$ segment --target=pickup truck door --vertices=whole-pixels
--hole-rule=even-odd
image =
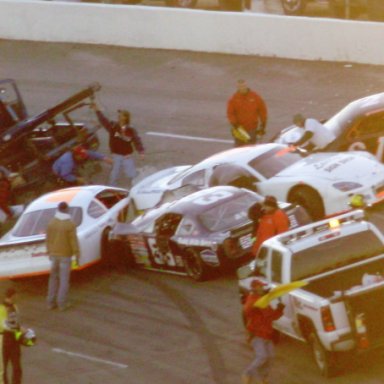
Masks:
[[[284,312],[282,317],[275,322],[275,328],[283,333],[288,334],[296,338],[300,337],[298,330],[294,307],[294,299],[290,294],[286,294],[279,299],[284,303],[285,307]],[[271,268],[267,268],[270,272],[269,280],[270,280],[273,286],[275,286],[283,283],[283,257],[282,253],[278,250],[274,249],[268,257],[268,262]]]

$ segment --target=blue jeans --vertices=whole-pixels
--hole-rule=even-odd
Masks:
[[[272,341],[257,337],[252,340],[252,346],[255,352],[255,358],[252,362],[246,369],[243,374],[253,378],[260,381],[268,379],[273,358],[274,358],[274,345]]]
[[[120,174],[121,168],[122,168],[126,176],[131,180],[136,176],[136,169],[134,160],[132,155],[128,155],[124,156],[125,155],[112,154],[113,162],[112,171],[111,169],[109,180],[109,184],[116,187],[118,178]]]
[[[47,302],[49,307],[54,307],[57,305],[60,309],[66,306],[69,288],[71,267],[71,257],[54,256],[50,256],[51,264],[51,268],[48,287],[48,293]]]

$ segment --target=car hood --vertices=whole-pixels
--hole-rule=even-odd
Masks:
[[[289,177],[318,178],[337,181],[339,180],[358,181],[371,178],[380,175],[384,175],[384,166],[380,163],[371,155],[365,152],[346,152],[344,153],[316,153],[309,156],[280,172],[274,177]]]
[[[283,130],[273,138],[273,142],[280,144],[289,144],[297,141],[302,137],[303,133],[303,129],[300,128],[295,125],[291,125]]]
[[[190,168],[190,165],[186,165],[184,166],[176,166],[165,169],[155,173],[145,178],[141,181],[134,185],[131,190],[131,196],[137,193],[150,193],[161,192],[167,189],[168,182],[174,177],[178,174],[187,169]]]

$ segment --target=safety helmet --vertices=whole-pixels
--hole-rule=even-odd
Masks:
[[[365,203],[364,196],[361,194],[355,194],[351,196],[349,200],[349,206],[353,208],[364,208],[366,204]]]
[[[36,335],[33,329],[28,328],[20,334],[18,340],[21,345],[30,347],[35,345],[36,341]]]

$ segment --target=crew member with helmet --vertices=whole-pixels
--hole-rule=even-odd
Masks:
[[[256,239],[253,245],[252,250],[253,255],[256,257],[259,249],[262,243],[266,240],[276,235],[284,232],[288,230],[290,226],[290,222],[288,217],[283,210],[279,209],[277,199],[273,196],[269,195],[265,197],[265,198],[262,204],[262,212],[258,219],[258,224],[256,228],[255,237]]]
[[[293,123],[298,127],[304,130],[303,134],[297,141],[289,143],[290,145],[297,146],[302,146],[304,143],[310,150],[317,150],[325,148],[328,144],[335,140],[335,135],[322,124],[318,120],[311,118],[305,118],[301,113],[295,115],[293,119]]]
[[[285,306],[280,301],[274,309],[270,304],[265,308],[260,308],[255,305],[258,300],[268,292],[268,288],[265,283],[255,278],[251,284],[251,291],[247,297],[243,307],[243,313],[246,328],[249,334],[249,340],[255,352],[255,357],[251,364],[243,371],[242,380],[242,384],[251,384],[253,379],[257,380],[257,383],[267,383],[271,368],[271,366],[274,356],[274,347],[275,331],[273,328],[273,322],[282,316]]]
[[[110,165],[113,161],[108,157],[95,151],[88,150],[82,146],[79,145],[68,151],[63,154],[54,162],[52,166],[52,170],[61,185],[68,186],[78,185],[82,185],[86,184],[86,180],[78,175],[78,167],[82,164],[87,160],[99,160],[104,161]]]
[[[266,104],[261,96],[249,88],[245,80],[238,80],[237,85],[237,90],[228,101],[227,106],[227,117],[232,127],[232,131],[231,132],[234,138],[234,146],[237,147],[245,145],[256,144],[259,138],[265,134],[268,114]]]

